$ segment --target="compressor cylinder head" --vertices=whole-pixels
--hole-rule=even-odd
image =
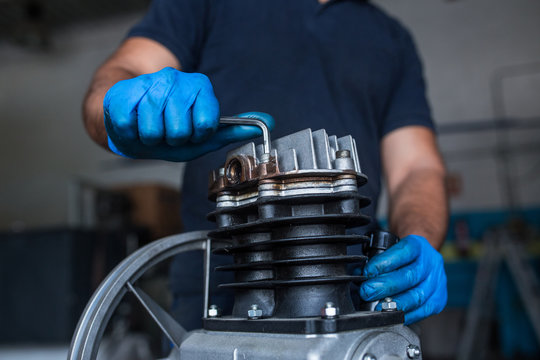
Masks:
[[[233,255],[234,263],[216,268],[221,271],[235,271],[235,282],[221,285],[235,290],[234,316],[242,317],[251,304],[258,304],[264,317],[293,318],[319,316],[326,303],[334,303],[341,315],[355,312],[348,287],[352,281],[359,282],[364,277],[347,274],[347,265],[353,263],[363,264],[367,258],[362,255],[347,255],[347,246],[366,243],[369,239],[362,235],[347,235],[347,228],[365,225],[371,220],[361,213],[361,209],[369,204],[369,200],[359,194],[358,187],[366,184],[367,178],[361,171],[355,140],[350,136],[328,136],[325,130],[312,131],[308,129],[272,141],[269,159],[261,145],[250,143],[229,152],[223,166],[210,174],[209,198],[216,201],[216,210],[208,216],[217,223],[218,229],[210,233],[211,237],[231,244],[217,250],[218,253]]]

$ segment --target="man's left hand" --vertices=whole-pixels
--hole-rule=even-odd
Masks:
[[[405,311],[405,324],[411,324],[442,311],[447,301],[447,280],[443,264],[443,259],[439,252],[433,248],[424,237],[416,235],[409,235],[384,252],[373,257],[364,268],[363,273],[368,279],[360,286],[360,295],[364,301],[375,301],[390,297],[396,302],[398,310]],[[380,302],[375,309],[381,310]]]

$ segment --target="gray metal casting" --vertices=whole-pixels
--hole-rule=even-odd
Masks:
[[[361,170],[355,140],[349,135],[338,138],[334,135],[330,137],[323,128],[314,132],[310,128],[282,137],[271,142],[270,149],[270,154],[277,159],[277,162],[281,172],[297,172],[301,173],[307,170],[335,170],[336,151],[346,150],[350,152],[350,157],[353,161],[353,170],[361,175]],[[227,155],[227,160],[237,155],[245,155],[254,157],[260,161],[262,156],[265,152],[265,144],[256,145],[253,141],[230,151]]]
[[[259,333],[219,332],[199,330],[190,333],[180,347],[178,352],[168,359],[211,360],[229,360],[233,359],[252,360],[272,360],[276,359],[287,360],[310,360],[314,359],[323,360],[359,360],[368,359],[391,360],[408,360],[407,347],[412,344],[419,344],[418,337],[408,328],[401,325],[346,332],[326,335],[263,334]],[[421,355],[416,358],[421,360]]]
[[[281,173],[294,173],[300,175],[314,174],[320,175],[332,173],[336,174],[346,170],[352,171],[365,182],[366,177],[361,171],[355,139],[348,135],[343,137],[329,136],[323,128],[313,132],[310,128],[282,137],[271,142],[271,155],[274,159]],[[332,182],[319,182],[296,184],[287,184],[278,189],[271,184],[262,184],[250,194],[245,193],[239,196],[232,194],[223,194],[217,197],[217,208],[242,206],[264,197],[303,195],[324,193],[329,194],[344,192],[357,191],[359,184],[355,179],[340,179]],[[240,155],[257,158],[259,162],[265,162],[263,156],[266,146],[265,144],[259,145],[251,142],[228,152],[226,162],[236,156]]]
[[[250,194],[243,194],[240,196],[228,194],[217,196],[217,208],[234,207],[245,205],[254,202],[259,198],[268,197],[282,197],[298,195],[320,194],[324,193],[330,195],[342,192],[354,192],[358,190],[358,185],[356,179],[339,179],[337,180],[324,182],[320,181],[306,182],[295,184],[296,183],[284,184],[278,188],[271,184],[260,184],[257,189]]]

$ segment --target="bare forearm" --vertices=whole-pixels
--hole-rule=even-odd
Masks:
[[[437,251],[442,245],[447,225],[447,201],[444,183],[446,170],[438,149],[435,136],[432,130],[426,127],[412,125],[396,129],[384,136],[382,140],[382,156],[390,202],[389,222],[391,230],[403,239],[400,243],[370,260],[367,265],[369,274],[369,268],[375,269],[376,276],[362,284],[361,295],[364,300],[369,301],[381,299],[387,296],[392,297],[398,307],[405,312],[406,323],[412,323],[439,312],[444,308],[447,300],[447,280],[445,275],[443,258]]]
[[[390,196],[390,211],[389,215],[390,227],[393,232],[402,237],[410,234],[414,234],[424,236],[431,244],[434,248],[438,249],[442,246],[447,227],[448,215],[448,203],[444,185],[445,177],[445,172],[441,169],[435,169],[428,168],[424,169],[417,169],[408,174]]]
[[[122,67],[106,63],[95,74],[84,100],[83,107],[83,118],[86,129],[92,139],[104,148],[108,149],[107,142],[107,136],[104,125],[103,114],[103,100],[107,92],[113,85],[119,81],[135,77],[137,75]]]

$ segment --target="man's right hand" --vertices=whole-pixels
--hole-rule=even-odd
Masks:
[[[107,132],[109,148],[116,153],[130,158],[159,159],[173,161],[188,161],[220,148],[231,143],[248,139],[262,135],[260,129],[250,126],[219,126],[219,104],[214,94],[211,83],[205,75],[196,73],[184,73],[173,68],[167,67],[155,73],[142,75],[132,79],[120,81],[110,88],[103,101],[105,127]],[[274,122],[270,115],[263,113],[245,113],[238,116],[256,118],[265,122],[271,130]]]

